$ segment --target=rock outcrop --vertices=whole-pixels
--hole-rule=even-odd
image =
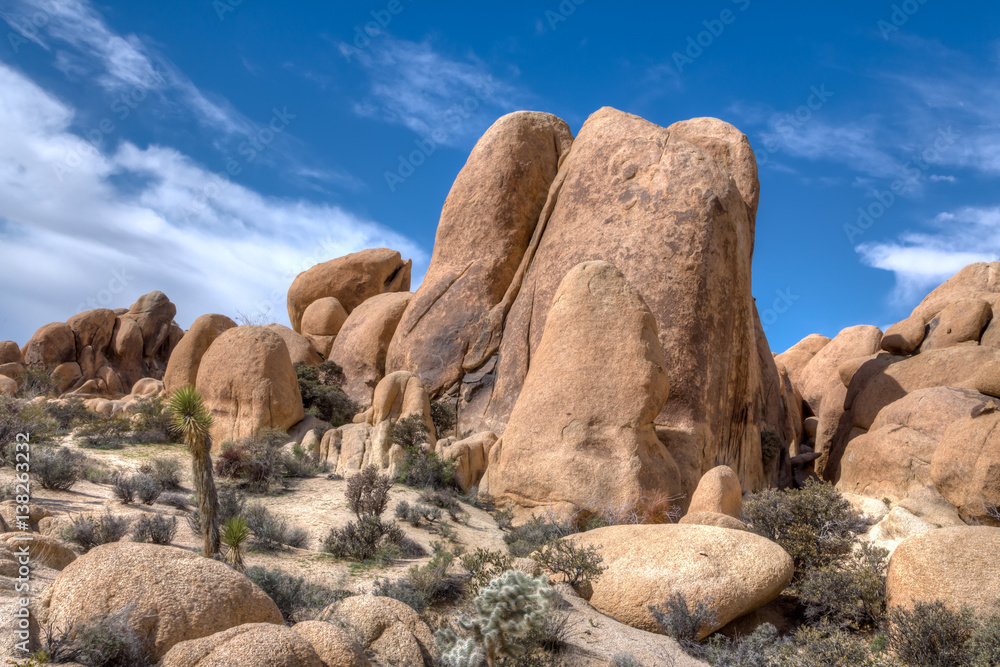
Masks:
[[[399,252],[386,249],[369,249],[319,264],[298,275],[289,289],[287,297],[288,314],[293,330],[302,334],[301,321],[306,310],[313,302],[330,297],[336,298],[348,314],[361,303],[375,295],[390,292],[409,292],[412,261],[403,261]]]
[[[679,495],[682,487],[678,467],[656,433],[653,423],[669,396],[670,386],[655,320],[638,292],[613,265],[595,260],[570,269],[555,295],[540,344],[535,351],[517,403],[500,440],[490,448],[489,464],[481,490],[505,501],[529,508],[550,508],[564,515],[606,507],[635,507],[654,494]]]
[[[429,628],[411,607],[393,598],[368,595],[351,596],[329,607],[319,616],[318,620],[336,620],[354,629],[364,650],[373,653],[380,664],[417,666],[433,664],[434,647],[433,636]]]
[[[170,393],[182,387],[195,384],[201,360],[211,344],[225,331],[237,326],[235,322],[227,316],[218,314],[205,314],[196,319],[171,353],[163,379],[163,386],[166,392]]]
[[[530,243],[551,185],[574,140],[567,123],[550,114],[522,111],[500,117],[478,142],[455,181],[443,207],[430,265],[423,281],[407,309],[390,348],[387,364],[388,371],[406,370],[417,374],[434,396],[460,382],[464,372],[481,366],[476,347],[499,337],[506,312],[515,293],[510,287]]]
[[[246,623],[283,624],[280,612],[272,600],[245,577],[224,564],[183,549],[125,541],[100,546],[67,565],[39,599],[36,611],[38,624],[43,627],[73,627],[96,617],[117,612],[128,605],[133,605],[128,624],[143,641],[144,647],[154,661],[160,660],[176,643],[203,637]]]
[[[279,334],[265,327],[246,325],[226,330],[212,344],[202,358],[199,366],[196,385],[214,419],[211,435],[213,448],[218,449],[222,443],[254,435],[262,428],[277,428],[286,430],[300,421],[304,415],[302,400],[297,378],[286,345]]]

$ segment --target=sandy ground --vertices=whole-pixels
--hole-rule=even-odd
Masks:
[[[247,566],[259,565],[283,570],[317,584],[358,593],[370,591],[376,578],[396,578],[413,566],[430,560],[431,542],[444,538],[424,527],[416,528],[400,522],[407,536],[424,546],[429,556],[398,561],[390,566],[369,566],[338,560],[320,551],[322,541],[332,527],[341,527],[354,518],[345,500],[346,480],[329,480],[324,473],[311,478],[289,480],[289,488],[247,499],[261,501],[272,513],[309,533],[307,549],[287,549],[269,554],[250,550],[246,558]],[[684,666],[702,664],[685,656],[673,640],[627,627],[593,610],[564,586],[570,644],[559,660],[562,665],[605,665],[614,653],[632,654],[644,665]],[[197,551],[201,543],[185,519],[187,512],[158,503],[148,507],[140,504],[126,505],[114,498],[111,485],[79,481],[67,492],[50,491],[32,484],[32,502],[65,523],[75,515],[111,513],[132,516],[155,513],[178,517],[178,529],[173,546]],[[65,438],[62,445],[82,451],[106,470],[136,470],[152,457],[172,457],[182,462],[182,494],[192,494],[190,460],[185,447],[179,444],[130,445],[118,450],[81,449],[71,438]],[[451,521],[445,511],[443,520],[457,533],[453,544],[470,551],[481,548],[506,551],[501,532],[490,514],[463,503],[467,518],[461,522]],[[0,581],[0,656],[11,656],[9,610],[13,610],[13,591],[6,590]],[[385,518],[390,518],[398,501],[418,502],[419,491],[396,485]],[[58,573],[43,568],[36,572],[35,598]],[[455,610],[437,608],[424,614],[432,629]],[[0,472],[0,486],[11,483],[14,471],[4,468]]]

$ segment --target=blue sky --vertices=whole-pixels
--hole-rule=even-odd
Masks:
[[[663,125],[695,116],[719,116],[746,132],[758,156],[761,182],[753,286],[773,350],[781,351],[812,331],[831,335],[854,323],[890,324],[907,315],[924,294],[967,263],[1000,257],[1000,9],[994,3],[923,1],[814,3],[738,0],[692,3],[523,2],[437,3],[403,0],[344,3],[270,3],[253,0],[89,3],[83,0],[0,0],[0,337],[24,342],[37,327],[98,305],[127,306],[140,294],[160,288],[177,304],[182,327],[204,312],[267,311],[285,322],[284,293],[295,274],[313,264],[363,247],[390,246],[413,258],[417,281],[427,267],[441,204],[475,141],[500,114],[521,108],[559,114],[577,132],[589,114],[608,104]]]

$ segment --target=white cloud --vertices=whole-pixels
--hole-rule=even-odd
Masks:
[[[162,289],[178,306],[178,321],[183,327],[205,311],[234,314],[237,309],[251,310],[268,301],[280,322],[284,317],[284,294],[294,275],[315,263],[367,247],[388,246],[399,250],[425,267],[425,254],[410,241],[374,222],[356,216],[338,207],[267,196],[211,173],[185,155],[167,146],[141,148],[125,141],[111,152],[100,152],[69,131],[75,111],[14,70],[0,62],[0,165],[0,238],[4,259],[4,288],[0,293],[0,337],[24,342],[37,327],[51,321],[62,321],[82,308],[95,306],[126,307],[143,293]],[[74,169],[56,169],[68,153],[80,156]],[[122,290],[116,272],[127,283]]]
[[[898,304],[908,304],[917,301],[932,289],[970,263],[1000,259],[1000,208],[967,207],[954,211],[937,215],[929,232],[910,232],[903,235],[897,241],[863,244],[857,247],[863,261],[870,266],[893,272],[897,281],[893,297]]]
[[[496,78],[482,62],[471,53],[465,61],[452,59],[436,51],[428,41],[413,42],[382,34],[373,40],[365,50],[359,50],[349,44],[340,44],[339,49],[349,60],[357,62],[370,78],[369,95],[354,104],[353,109],[358,115],[404,126],[424,138],[431,138],[438,143],[455,145],[470,137],[477,137],[501,114],[514,109],[520,96],[514,86]]]

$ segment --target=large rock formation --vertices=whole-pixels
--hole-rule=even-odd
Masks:
[[[935,487],[945,499],[957,509],[962,517],[974,522],[1000,524],[1000,426],[1000,417],[997,401],[990,399],[979,403],[964,415],[948,424],[931,461],[930,475]]]
[[[478,368],[482,361],[474,351],[465,359],[480,338],[489,341],[499,336],[505,314],[515,293],[509,289],[530,243],[550,187],[573,141],[572,135],[565,121],[549,114],[521,111],[500,118],[479,141],[453,184],[443,208],[428,272],[405,314],[390,348],[387,366],[389,371],[406,370],[416,373],[434,395],[457,384],[465,371]]]
[[[183,331],[172,321],[177,309],[163,293],[157,291],[142,296],[128,310],[114,311],[102,308],[86,311],[73,316],[65,323],[53,323],[40,328],[23,348],[23,362],[29,366],[50,369],[58,392],[70,392],[82,398],[105,398],[116,399],[127,393],[134,383],[145,377],[163,378],[172,351],[183,336]]]
[[[667,524],[663,525],[626,525],[601,528],[565,538],[585,547],[596,546],[607,569],[593,584],[589,601],[597,610],[627,625],[652,632],[660,631],[647,607],[663,605],[669,597],[678,592],[684,595],[690,608],[704,602],[715,614],[714,623],[701,629],[699,639],[709,635],[733,620],[766,604],[778,596],[792,579],[794,569],[791,557],[778,545],[753,533],[710,526]]]
[[[677,465],[655,432],[653,422],[668,398],[670,387],[655,320],[638,292],[612,264],[594,260],[574,267],[566,276],[555,295],[540,344],[535,351],[519,398],[500,441],[492,446],[482,490],[523,507],[549,507],[564,514],[610,507],[635,507],[659,492],[677,496],[681,489]]]
[[[434,647],[433,636],[429,628],[411,607],[393,598],[368,595],[356,595],[336,603],[322,612],[317,620],[335,620],[345,624],[354,630],[364,650],[374,654],[379,664],[417,666],[433,664]]]
[[[482,334],[463,356],[434,367],[463,368],[462,381],[442,391],[459,391],[460,429],[504,431],[538,349],[557,287],[571,268],[586,260],[604,260],[616,265],[643,297],[656,319],[668,375],[675,390],[655,420],[668,447],[680,464],[684,490],[690,494],[702,473],[719,464],[731,464],[748,490],[761,487],[766,478],[761,459],[759,425],[767,422],[750,273],[758,186],[752,153],[744,134],[716,119],[695,119],[664,128],[607,107],[593,114],[580,131],[550,188],[533,235],[505,296],[483,318]]]
[[[225,331],[237,326],[235,322],[227,316],[218,314],[206,314],[197,318],[181,339],[171,354],[163,378],[164,391],[170,393],[184,386],[195,384],[201,360],[211,344]]]
[[[378,295],[367,300],[354,310],[346,319],[329,352],[329,359],[342,367],[346,378],[344,389],[348,396],[364,410],[371,405],[373,391],[378,383],[386,374],[386,360],[389,346],[398,325],[413,296],[409,291]]]
[[[302,333],[301,320],[307,308],[315,301],[329,297],[336,298],[348,314],[370,297],[387,292],[409,291],[410,285],[411,260],[403,261],[399,252],[386,249],[369,249],[342,257],[314,266],[296,277],[288,291],[287,306],[290,321],[295,332]]]
[[[302,400],[297,379],[286,345],[279,334],[265,327],[247,325],[229,329],[221,334],[202,357],[195,386],[203,396],[214,420],[211,435],[214,448],[219,448],[223,442],[236,440],[256,434],[262,428],[277,428],[287,430],[304,417]]]
[[[103,545],[68,564],[42,595],[35,610],[40,627],[70,628],[100,616],[114,613],[133,604],[128,626],[140,636],[153,661],[158,661],[177,643],[202,637],[246,623],[264,623],[283,624],[281,614],[273,601],[245,577],[224,564],[183,549],[127,541]]]

